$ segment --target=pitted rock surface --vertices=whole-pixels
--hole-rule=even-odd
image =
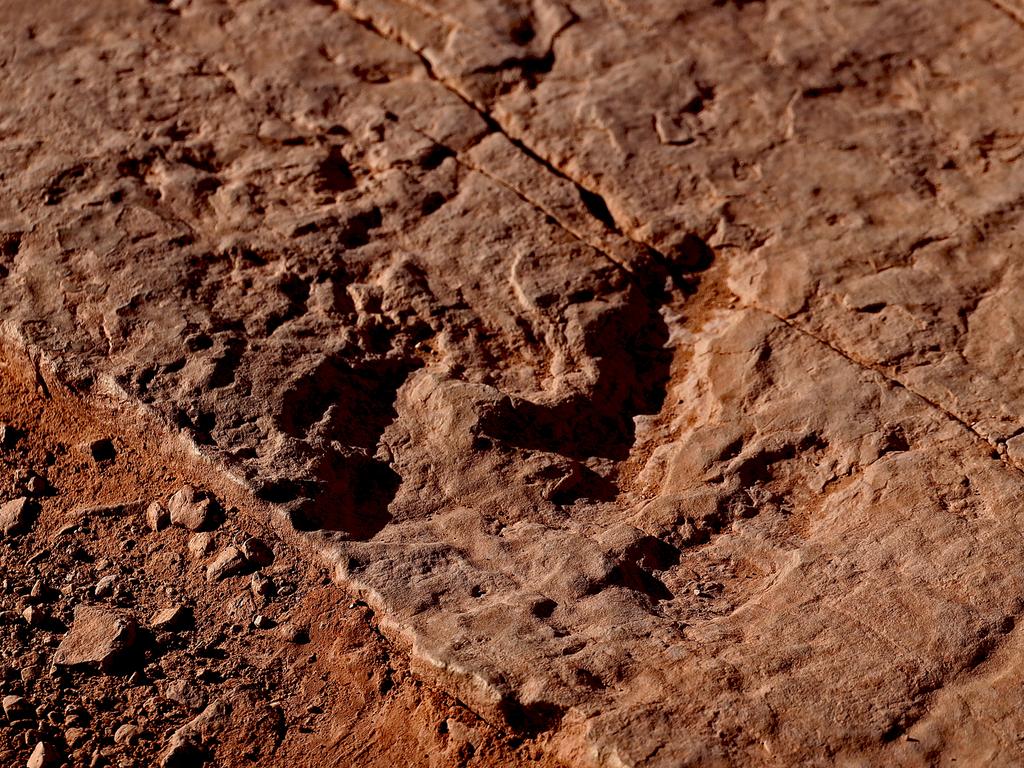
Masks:
[[[860,3],[546,0],[345,0],[305,3],[113,0],[97,7],[10,0],[0,30],[0,302],[6,334],[39,355],[40,377],[144,407],[265,500],[373,606],[387,635],[406,644],[415,668],[481,713],[548,742],[567,763],[617,766],[852,764],[1015,763],[1022,758],[1022,646],[1015,627],[1024,607],[1022,399],[1019,242],[1024,74],[1024,15],[1015,2]]]

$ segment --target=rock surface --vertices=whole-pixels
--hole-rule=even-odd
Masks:
[[[273,512],[182,444],[177,446],[147,418],[75,397],[52,380],[43,386],[31,358],[0,345],[0,421],[18,426],[16,449],[0,453],[0,478],[14,479],[5,492],[16,496],[18,482],[36,472],[53,480],[29,532],[0,540],[0,765],[13,767],[52,757],[54,766],[158,765],[172,735],[215,700],[231,705],[231,717],[203,740],[186,765],[196,768],[199,755],[210,765],[286,766],[314,768],[324,765],[429,765],[455,768],[468,757],[438,724],[454,718],[484,734],[475,756],[489,764],[554,768],[556,762],[540,749],[542,737],[524,738],[499,725],[487,724],[451,696],[411,674],[407,657],[385,640],[369,607],[330,583],[323,561],[272,526]],[[227,514],[217,531],[197,535],[180,526],[153,530],[146,519],[149,499],[166,499],[185,484],[204,489]],[[273,562],[245,578],[208,582],[204,574],[212,553],[191,556],[188,542],[195,536],[220,535],[224,541],[261,541],[266,549],[250,545],[252,554],[274,552]],[[126,645],[119,617],[147,619],[109,674],[98,674],[108,651]],[[97,434],[111,435],[117,447],[115,458],[96,463],[79,449]],[[256,615],[262,624],[291,627],[293,634],[256,629]],[[273,586],[253,594],[250,577]]]
[[[25,532],[31,522],[31,501],[27,498],[21,497],[5,502],[0,508],[0,531],[9,536]]]
[[[70,631],[63,639],[53,655],[53,663],[58,666],[69,666],[92,665],[105,672],[113,672],[133,648],[138,637],[138,626],[134,618],[124,613],[100,607],[82,605],[76,609]]]
[[[611,766],[1020,763],[1024,722],[1023,570],[1024,388],[1020,378],[1024,276],[1015,259],[1024,194],[1019,112],[1024,100],[1024,11],[1014,2],[865,3],[545,0],[339,0],[335,3],[111,2],[98,8],[12,1],[5,4],[0,130],[0,301],[5,333],[30,351],[39,378],[149,414],[254,494],[238,504],[273,511],[286,537],[326,558],[339,582],[363,596],[420,677],[570,764]],[[212,497],[184,485],[166,500],[171,524],[202,533],[187,547],[218,590],[243,570],[275,562],[244,539],[214,538],[222,516]],[[257,579],[224,602],[246,627],[271,593]],[[208,749],[209,717],[166,744],[163,762]],[[106,436],[86,443],[99,471],[118,462],[124,441]],[[470,727],[444,727],[462,761],[488,745]],[[89,656],[78,648],[78,613],[61,658]],[[164,525],[158,509],[147,518],[154,536]]]

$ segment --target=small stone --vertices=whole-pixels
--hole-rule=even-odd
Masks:
[[[238,548],[229,545],[221,551],[207,569],[207,579],[211,581],[225,579],[242,573],[249,564]]]
[[[198,711],[206,705],[206,697],[202,689],[191,681],[186,679],[173,680],[163,691],[164,698],[177,703],[191,710]]]
[[[192,612],[187,606],[181,605],[175,606],[163,609],[154,614],[149,625],[154,629],[164,631],[176,631],[184,628],[192,622]]]
[[[5,714],[10,721],[22,720],[34,717],[35,713],[34,708],[28,700],[20,696],[14,695],[7,695],[2,700],[2,706]]]
[[[31,565],[41,562],[49,557],[49,550],[44,549],[37,552],[28,558],[26,562]]]
[[[123,724],[115,731],[114,738],[114,742],[118,744],[132,744],[139,740],[141,732],[139,728],[132,724]]]
[[[31,524],[34,508],[33,504],[27,497],[19,497],[3,504],[0,508],[0,530],[5,535],[14,535],[25,532]]]
[[[191,555],[196,559],[202,559],[211,553],[214,548],[215,538],[215,534],[208,532],[195,533],[189,540],[187,546]]]
[[[63,639],[54,653],[52,661],[55,667],[69,667],[85,665],[97,666],[105,673],[112,673],[124,657],[133,647],[137,639],[138,627],[134,619],[122,612],[95,606],[80,605],[75,611],[74,621],[70,631]]]
[[[191,721],[180,728],[171,736],[161,757],[160,768],[197,768],[205,763],[207,755],[202,747],[203,741],[211,735],[215,736],[227,726],[229,720],[230,706],[220,702],[213,702]]]
[[[475,747],[479,747],[480,734],[472,727],[453,718],[446,719],[447,730],[450,739],[457,743],[466,744],[470,744]]]
[[[261,630],[270,629],[276,626],[276,622],[271,618],[262,614],[256,616],[253,620],[253,626],[256,628]]]
[[[91,518],[99,518],[122,517],[141,513],[146,505],[144,500],[134,500],[95,505],[81,508],[76,511],[77,516],[82,519]]]
[[[275,585],[272,579],[260,573],[253,573],[250,582],[250,589],[255,596],[263,598],[268,598],[273,596],[276,590]]]
[[[164,751],[161,756],[160,768],[197,768],[205,763],[205,754],[199,743],[197,738],[191,731],[185,732],[183,728],[171,736]]]
[[[46,482],[42,477],[33,474],[26,482],[26,491],[32,496],[40,496],[46,491]]]
[[[192,486],[185,486],[171,496],[168,502],[169,516],[171,524],[195,531],[209,529],[215,527],[217,510],[213,500],[207,494],[196,491]]]
[[[271,547],[261,539],[254,537],[249,537],[241,544],[241,550],[246,559],[259,568],[264,568],[270,566],[274,560],[274,553]]]
[[[50,620],[48,614],[41,608],[35,606],[31,606],[23,610],[22,615],[24,619],[30,626],[37,627],[44,627]]]
[[[56,749],[50,744],[44,741],[38,742],[27,763],[27,768],[46,768],[60,763],[60,756]]]
[[[32,682],[40,678],[41,674],[41,667],[38,665],[30,665],[20,669],[20,677],[22,681],[27,683]]]
[[[87,451],[96,463],[114,460],[116,453],[115,448],[111,440],[106,438],[103,438],[91,441],[86,446]]]
[[[87,734],[84,728],[74,727],[73,728],[69,728],[64,731],[64,739],[69,749],[73,749],[85,741]]]
[[[309,642],[309,633],[307,628],[289,623],[284,623],[279,627],[278,632],[281,638],[286,642],[296,644],[304,644]]]
[[[0,423],[0,448],[4,449],[8,449],[13,447],[17,441],[19,436],[19,431],[13,427],[5,423]]]
[[[53,590],[41,580],[36,580],[33,585],[30,592],[30,598],[36,602],[51,602],[54,598],[55,594]]]
[[[158,501],[153,501],[147,508],[145,514],[146,525],[153,531],[157,532],[167,528],[171,522],[170,514],[166,508]]]
[[[117,584],[117,577],[114,575],[108,575],[99,579],[92,590],[96,598],[105,598],[113,595]]]

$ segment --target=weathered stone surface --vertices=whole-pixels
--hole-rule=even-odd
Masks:
[[[171,524],[170,512],[158,501],[153,501],[147,506],[145,514],[145,520],[148,527],[153,531],[158,531],[162,530]]]
[[[26,719],[34,716],[34,709],[29,701],[23,697],[15,695],[3,696],[2,704],[3,710],[8,720],[12,721]]]
[[[70,631],[63,639],[53,655],[53,664],[58,667],[87,665],[94,666],[107,673],[115,672],[136,643],[138,626],[134,619],[125,612],[96,606],[82,605],[75,609],[74,619]]]
[[[827,763],[1021,762],[1020,619],[1024,596],[1020,518],[1024,385],[1020,383],[1022,272],[1016,265],[1022,186],[1018,107],[1024,97],[1024,49],[1014,3],[772,3],[383,0],[229,5],[197,0],[169,5],[112,3],[98,9],[15,2],[4,30],[0,167],[0,305],[7,330],[43,355],[60,379],[144,405],[280,511],[376,609],[384,631],[407,644],[420,671],[471,704],[527,733],[549,732],[551,747],[573,764],[650,766]],[[171,521],[194,531],[216,525],[204,500],[185,488],[168,502]],[[259,562],[231,546],[209,567],[211,580]],[[195,727],[173,738],[164,760],[203,750]]]
[[[192,621],[192,613],[188,607],[183,605],[178,605],[163,609],[154,614],[151,619],[149,624],[153,629],[165,631],[175,631],[183,629],[189,625]]]
[[[185,486],[170,497],[167,504],[169,520],[171,524],[183,527],[193,531],[201,531],[216,527],[218,510],[215,502],[209,495],[190,486]],[[159,520],[159,513],[155,514]]]
[[[220,551],[207,568],[207,579],[212,581],[227,578],[241,574],[249,567],[249,563],[239,549],[233,546],[229,546]]]
[[[27,763],[27,768],[46,768],[60,764],[60,755],[54,746],[44,741],[39,741],[31,754]]]
[[[31,524],[34,509],[32,501],[24,496],[6,502],[0,505],[0,530],[5,535],[13,535],[25,532]]]

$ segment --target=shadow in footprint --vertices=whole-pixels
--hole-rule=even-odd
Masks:
[[[577,459],[597,457],[619,460],[627,458],[635,439],[634,416],[657,413],[664,402],[673,352],[665,347],[668,338],[668,329],[658,310],[661,302],[660,288],[652,287],[647,290],[632,288],[629,304],[620,312],[600,317],[586,330],[586,353],[598,366],[597,380],[591,389],[554,404],[540,404],[521,399],[515,401],[512,412],[494,414],[483,426],[487,435],[522,448],[551,452]]]
[[[323,461],[317,472],[317,479],[311,482],[310,493],[299,501],[290,512],[292,524],[299,530],[306,531],[320,530],[344,533],[353,540],[368,540],[382,530],[392,519],[388,509],[400,486],[401,478],[391,467],[379,460],[356,451],[348,452],[332,451],[323,455]]]
[[[281,399],[277,422],[283,432],[304,441],[314,460],[302,477],[281,479],[266,484],[258,491],[261,497],[272,502],[288,504],[291,521],[298,530],[339,532],[356,541],[372,538],[390,522],[389,505],[397,493],[402,478],[387,464],[371,455],[384,431],[398,417],[393,405],[398,388],[419,365],[418,361],[384,360],[354,364],[341,356],[326,357],[313,371],[296,380]]]

